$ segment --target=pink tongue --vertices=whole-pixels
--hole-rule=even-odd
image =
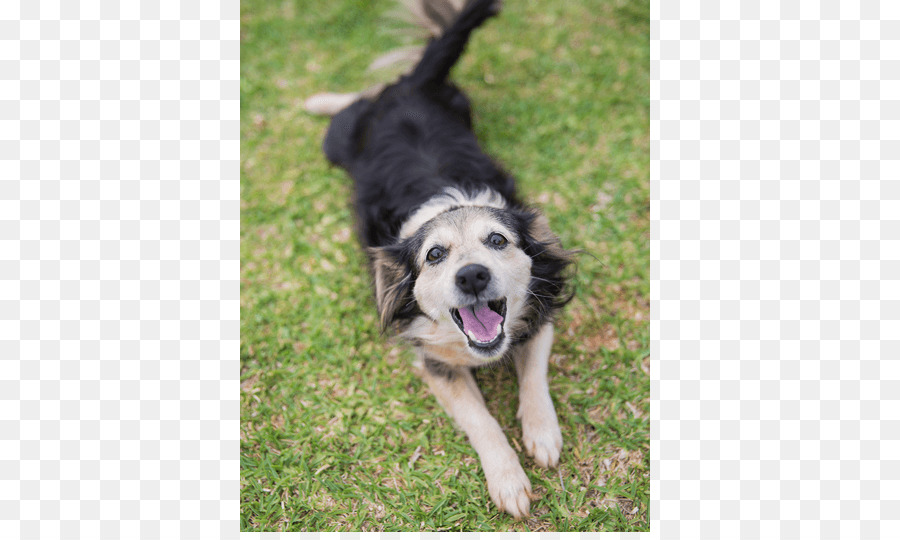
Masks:
[[[459,312],[463,322],[463,327],[467,334],[470,330],[478,342],[489,342],[496,338],[499,333],[497,327],[499,323],[504,320],[502,316],[488,308],[487,304],[483,304],[474,311],[470,308],[460,308]]]

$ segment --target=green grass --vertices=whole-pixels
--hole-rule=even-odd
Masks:
[[[532,518],[518,521],[496,510],[490,500],[476,454],[411,369],[412,353],[379,333],[365,260],[353,232],[350,181],[340,169],[329,167],[319,148],[329,120],[304,114],[302,100],[317,91],[356,91],[379,80],[364,69],[376,55],[400,44],[399,37],[386,31],[383,17],[392,2],[360,0],[322,2],[243,0],[241,26],[242,233],[241,342],[241,530],[471,530],[648,531],[649,525],[649,1],[614,0],[534,2],[506,0],[503,12],[477,33],[453,77],[472,99],[477,133],[486,149],[518,177],[521,195],[543,209],[566,247],[585,250],[577,268],[577,296],[560,318],[550,368],[551,387],[565,443],[559,470],[543,470],[518,451],[539,499],[532,504]],[[512,371],[501,367],[478,374],[490,408],[518,450],[522,432],[515,419],[516,387]]]

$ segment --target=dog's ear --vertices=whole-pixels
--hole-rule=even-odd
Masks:
[[[531,241],[542,247],[543,252],[538,255],[540,257],[555,258],[561,265],[567,266],[573,261],[573,253],[564,249],[559,239],[552,231],[550,227],[548,218],[543,214],[535,211],[532,215],[532,219],[528,227],[528,235]]]
[[[390,247],[368,248],[374,276],[376,304],[382,329],[386,330],[397,320],[404,318],[416,309],[415,301],[412,292],[414,281],[413,276],[408,264],[401,259],[401,254]]]
[[[522,248],[532,259],[532,279],[530,289],[532,293],[530,300],[542,318],[549,316],[556,310],[568,303],[575,296],[569,284],[570,278],[568,270],[574,261],[575,252],[564,249],[558,237],[551,231],[548,219],[543,214],[536,211],[527,211],[520,214],[521,222]]]

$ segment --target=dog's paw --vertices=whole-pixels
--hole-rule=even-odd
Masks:
[[[502,467],[496,468],[490,471],[485,470],[488,490],[492,500],[500,510],[508,513],[517,518],[529,515],[530,502],[533,497],[530,482],[524,471],[516,459]]]
[[[545,468],[557,467],[563,442],[561,433],[555,413],[538,415],[538,417],[523,417],[522,422],[524,447],[528,455],[532,457],[538,465]]]

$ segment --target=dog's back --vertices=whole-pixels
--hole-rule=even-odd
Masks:
[[[468,101],[461,91],[447,81],[448,73],[462,53],[471,32],[496,12],[496,0],[475,0],[468,4],[440,37],[430,42],[415,69],[372,99],[362,98],[344,109],[333,118],[323,145],[326,156],[331,162],[346,169],[355,180],[355,202],[362,242],[367,246],[385,245],[396,239],[400,226],[412,210],[450,186],[470,194],[490,188],[511,202],[515,201],[514,181],[481,150],[471,128],[471,119]]]

